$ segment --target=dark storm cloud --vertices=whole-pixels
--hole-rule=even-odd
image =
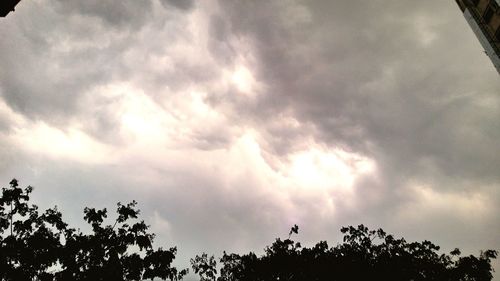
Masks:
[[[217,14],[213,14],[210,19],[208,31],[209,35],[208,43],[208,47],[215,58],[222,62],[226,64],[230,64],[234,59],[237,54],[238,50],[230,42],[234,35],[231,33],[229,21],[222,15]]]
[[[93,0],[89,1],[83,1],[71,0],[69,1],[58,1],[57,6],[61,13],[86,17],[94,17],[103,21],[107,24],[118,27],[130,27],[135,29],[143,24],[151,12],[152,6],[151,1],[135,1],[131,0],[118,2]]]
[[[194,7],[194,1],[192,0],[160,0],[161,3],[166,7],[173,6],[179,9],[184,10],[188,10]]]
[[[112,74],[111,68],[114,59],[120,52],[119,48],[113,48],[108,57],[106,46],[100,48],[96,45],[109,34],[90,20],[83,25],[74,25],[71,19],[56,13],[50,9],[42,9],[43,4],[35,4],[27,6],[20,10],[17,15],[0,26],[3,39],[0,43],[2,50],[0,60],[3,66],[0,80],[1,94],[11,107],[29,117],[40,118],[48,122],[61,123],[70,115],[76,114],[77,105],[84,92],[110,78]],[[90,44],[80,49],[80,45]]]
[[[173,90],[181,89],[193,83],[193,79],[199,82],[207,80],[214,71],[207,71],[205,66],[196,65],[186,61],[186,57],[172,57],[173,68],[163,71],[151,71],[151,65],[156,64],[155,57],[162,55],[168,47],[186,39],[186,19],[175,9],[157,11],[163,16],[152,20],[154,4],[150,1],[128,1],[116,3],[97,1],[61,1],[53,5],[43,2],[25,4],[16,12],[16,16],[7,18],[0,26],[0,33],[5,40],[1,40],[0,68],[0,93],[9,106],[31,119],[43,121],[62,128],[73,120],[88,120],[88,131],[95,136],[107,140],[106,134],[117,130],[112,108],[113,100],[93,100],[90,96],[99,94],[99,87],[121,80],[143,81],[142,86],[147,93],[153,96],[157,89],[167,86]]]
[[[327,143],[386,159],[388,170],[398,166],[399,173],[420,174],[419,160],[427,159],[448,176],[459,176],[498,180],[498,174],[494,169],[500,165],[500,156],[496,142],[500,130],[498,109],[500,84],[491,79],[496,75],[475,61],[476,57],[467,56],[475,43],[463,19],[455,9],[454,3],[432,2],[423,3],[366,1],[309,1],[287,5],[271,1],[265,3],[220,1],[225,14],[229,15],[232,31],[240,36],[249,38],[258,56],[258,79],[270,87],[257,104],[255,118],[265,118],[291,108],[298,120],[312,122],[318,129],[318,137]],[[459,40],[467,42],[453,44]]]
[[[464,247],[469,250],[498,247],[500,243],[491,233],[498,233],[500,145],[500,81],[453,1],[350,0],[346,1],[241,1],[221,0],[216,3],[172,0],[152,1],[72,1],[43,1],[27,1],[0,24],[0,94],[7,107],[0,106],[0,174],[5,184],[14,175],[27,184],[35,184],[42,205],[59,204],[77,222],[83,206],[111,206],[117,201],[138,200],[145,214],[165,244],[176,243],[185,261],[201,250],[259,250],[277,235],[286,234],[289,226],[299,222],[307,242],[336,238],[341,225],[364,223],[415,239],[429,239],[447,247]],[[356,178],[349,196],[334,188],[326,190],[280,186],[281,167],[290,164],[290,156],[313,147],[327,151],[341,149],[367,157],[376,164],[376,172]],[[29,137],[39,121],[66,131],[72,122],[111,152],[90,157],[107,160],[97,164],[85,158],[45,155],[50,149],[57,151],[54,144],[44,145]],[[172,116],[173,121],[151,131],[162,133],[178,125],[177,131],[157,143],[136,144],[141,135],[124,135],[122,126],[123,106],[134,106],[147,112],[152,109],[114,92],[135,94]],[[227,78],[242,63],[259,84],[256,95],[247,95]],[[256,132],[255,143],[248,144],[255,159],[240,151],[246,148],[237,144],[246,129]],[[153,117],[134,125],[140,130],[157,120]],[[27,129],[23,139],[17,135],[24,125]],[[198,91],[204,94],[194,102],[190,100]],[[122,89],[110,89],[125,84]]]
[[[301,122],[313,125],[301,131],[302,136],[309,134],[329,147],[339,147],[369,156],[376,160],[380,175],[381,184],[372,180],[356,185],[358,211],[341,207],[338,218],[346,223],[365,220],[399,229],[393,214],[412,206],[414,200],[444,200],[465,197],[476,191],[497,203],[500,199],[496,190],[499,180],[500,148],[498,144],[500,108],[500,83],[492,65],[483,54],[476,39],[453,1],[426,1],[422,2],[396,1],[308,1],[290,2],[268,1],[264,3],[251,1],[239,2],[221,0],[220,4],[233,36],[247,40],[255,51],[257,64],[253,74],[268,87],[264,94],[260,95],[255,107],[247,106],[240,112],[261,125],[285,112]],[[498,233],[500,225],[460,218],[453,218],[445,211],[442,216],[430,218],[425,223],[426,233],[436,233],[432,230],[444,225],[452,229],[459,229],[466,223],[475,223],[479,229],[489,229]],[[283,143],[280,139],[293,139],[286,133],[265,125],[259,127],[271,136],[266,139],[276,148],[268,148],[281,154],[293,153],[296,146]],[[461,235],[462,242],[469,235],[475,235],[475,244],[498,248],[499,241],[492,241],[487,231]],[[427,184],[442,198],[422,199],[416,190],[408,189],[408,184]],[[213,25],[217,26],[218,19],[214,19]]]

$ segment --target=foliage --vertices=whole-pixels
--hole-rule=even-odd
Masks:
[[[135,201],[125,205],[118,203],[117,216],[112,225],[103,225],[108,213],[106,209],[98,210],[91,208],[84,208],[84,220],[92,226],[92,232],[88,235],[69,227],[62,219],[61,213],[55,207],[40,214],[37,206],[29,204],[29,195],[33,191],[33,187],[19,188],[17,180],[13,179],[10,183],[10,188],[3,188],[0,200],[0,280],[136,280],[151,279],[155,278],[181,280],[188,270],[178,270],[170,265],[176,256],[176,248],[153,250],[154,235],[147,232],[148,228],[144,221],[138,221],[139,212]]]
[[[491,259],[496,258],[498,252],[490,250],[483,252],[477,257],[472,255],[460,258],[460,252],[457,248],[448,255],[438,253],[439,247],[428,241],[407,243],[403,238],[398,239],[391,235],[386,234],[382,229],[370,230],[361,224],[357,227],[344,227],[340,230],[344,235],[343,242],[334,247],[329,247],[326,241],[321,241],[311,248],[303,247],[289,238],[284,240],[278,239],[270,246],[265,249],[265,253],[259,257],[252,252],[242,255],[224,253],[221,259],[222,267],[218,281],[237,281],[304,280],[389,280],[399,281],[412,280],[455,280],[480,281],[492,279]],[[298,227],[294,226],[289,234],[298,233]]]
[[[53,275],[47,272],[47,269],[56,264],[62,249],[61,239],[67,226],[62,220],[61,215],[56,208],[46,210],[45,212],[40,214],[37,206],[28,204],[29,196],[33,189],[29,186],[23,189],[18,186],[17,180],[13,179],[10,183],[10,188],[3,188],[0,200],[0,234],[6,233],[6,235],[0,235],[0,279],[5,280],[30,280],[36,277],[42,280],[49,280]]]
[[[84,220],[91,226],[91,232],[86,234],[69,227],[56,207],[40,212],[37,206],[29,203],[32,187],[19,188],[17,180],[13,179],[9,188],[3,188],[0,199],[0,281],[47,280],[89,280],[129,280],[160,279],[181,280],[187,273],[187,269],[178,271],[172,264],[176,254],[176,248],[164,249],[153,249],[154,235],[148,232],[148,226],[140,219],[136,201],[124,205],[118,203],[115,219],[110,224],[106,224],[108,213],[106,209],[84,208]],[[304,281],[382,280],[391,281],[423,280],[456,281],[488,281],[492,279],[491,260],[497,258],[497,251],[489,250],[481,252],[479,256],[462,256],[457,248],[449,254],[439,254],[439,247],[428,241],[418,242],[408,242],[403,238],[396,238],[380,229],[371,230],[364,226],[342,228],[343,242],[331,248],[322,240],[309,249],[292,240],[290,236],[298,234],[299,228],[294,224],[287,239],[276,239],[260,257],[251,252],[243,255],[224,253],[220,260],[221,266],[218,276],[216,259],[204,253],[191,260],[192,268],[202,281]]]
[[[216,262],[214,256],[208,257],[207,253],[203,253],[200,257],[198,254],[195,258],[190,261],[195,274],[198,274],[200,277],[200,281],[209,281],[216,280],[216,276],[217,272],[216,267]]]

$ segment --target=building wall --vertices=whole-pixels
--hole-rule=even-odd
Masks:
[[[483,19],[488,28],[488,31],[492,37],[496,39],[495,41],[496,41],[497,45],[499,44],[500,38],[495,38],[496,33],[500,27],[500,6],[496,0],[479,0],[479,2],[476,9],[478,13]],[[485,21],[484,16],[486,12],[489,9],[493,10],[493,14],[491,18],[488,22]]]
[[[478,38],[486,53],[490,58],[498,72],[500,73],[500,9],[499,0],[455,0],[463,12],[466,19],[474,32]]]

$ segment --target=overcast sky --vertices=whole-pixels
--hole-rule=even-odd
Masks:
[[[262,0],[150,0],[138,1],[24,0],[6,18],[0,19],[0,178],[3,187],[15,176],[23,186],[34,185],[34,202],[43,207],[58,205],[73,226],[83,226],[82,213],[84,206],[114,209],[116,202],[137,200],[143,216],[157,235],[158,246],[178,245],[180,265],[186,266],[192,256],[204,250],[220,256],[223,251],[260,251],[278,236],[285,237],[293,224],[300,225],[299,239],[307,245],[325,239],[333,245],[340,241],[340,226],[361,224],[382,229],[411,241],[429,239],[448,251],[458,246],[464,252],[478,254],[481,249],[500,249],[500,78],[453,0],[326,0],[322,1]]]

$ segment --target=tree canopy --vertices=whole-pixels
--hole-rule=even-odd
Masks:
[[[429,280],[444,281],[448,280],[479,281],[492,280],[491,259],[496,258],[498,252],[491,250],[484,251],[478,256],[471,255],[462,257],[460,252],[457,248],[449,254],[438,254],[440,248],[429,241],[417,242],[408,242],[403,238],[396,238],[380,229],[372,231],[363,225],[344,227],[340,230],[344,234],[343,242],[333,247],[329,247],[326,241],[321,241],[312,247],[304,247],[299,243],[290,239],[293,233],[299,233],[296,224],[290,231],[289,238],[282,240],[278,238],[269,246],[265,248],[265,254],[258,256],[252,252],[243,255],[223,253],[221,260],[220,277],[208,279],[212,274],[203,276],[204,272],[210,272],[208,268],[201,274],[203,280],[232,281],[259,281],[286,280],[290,281],[309,280],[321,281],[326,280],[381,280],[408,281]],[[192,263],[205,263],[206,255],[192,261]]]
[[[61,212],[55,207],[41,212],[36,205],[29,203],[32,187],[21,188],[14,178],[8,188],[3,188],[0,199],[0,280],[10,281],[39,280],[143,280],[147,279],[180,280],[188,273],[187,269],[179,270],[171,265],[177,253],[175,247],[167,249],[153,247],[154,234],[148,232],[148,225],[140,219],[136,201],[126,204],[117,203],[116,215],[109,221],[107,209],[84,208],[84,219],[91,227],[90,233],[85,233],[70,227],[63,221]],[[219,268],[215,258],[204,253],[190,260],[194,273],[199,275],[201,281],[285,281],[362,280],[411,281],[427,280],[452,281],[488,281],[492,279],[491,261],[497,257],[497,250],[486,250],[477,255],[462,256],[458,248],[447,254],[439,253],[440,247],[429,241],[417,242],[408,242],[403,238],[397,238],[381,229],[371,230],[363,225],[342,227],[343,241],[331,248],[326,241],[321,241],[310,247],[305,247],[291,238],[299,233],[298,225],[294,225],[285,239],[278,238],[259,256],[252,252],[247,254],[223,253]]]
[[[101,280],[139,280],[159,278],[163,280],[181,280],[188,270],[178,270],[171,265],[176,255],[176,248],[164,249],[153,249],[154,234],[148,233],[148,227],[143,220],[138,220],[139,212],[134,201],[125,205],[118,203],[115,217],[111,224],[104,224],[109,212],[105,209],[84,208],[84,220],[93,227],[91,233],[86,234],[69,227],[62,219],[62,215],[55,207],[40,213],[37,206],[29,203],[29,195],[33,191],[33,187],[19,188],[17,180],[13,179],[9,188],[3,188],[0,200],[0,280],[86,280],[90,281]]]

